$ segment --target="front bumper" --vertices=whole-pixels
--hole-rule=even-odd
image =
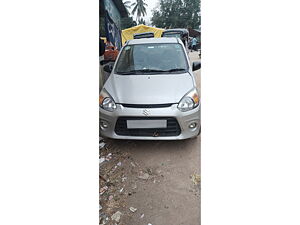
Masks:
[[[179,140],[191,138],[197,136],[199,133],[201,124],[200,123],[200,105],[196,108],[187,112],[182,112],[177,108],[177,104],[174,104],[169,107],[161,108],[147,108],[150,115],[146,116],[142,113],[145,108],[133,108],[125,107],[120,104],[117,104],[117,109],[113,112],[109,112],[100,108],[100,122],[101,120],[105,121],[108,125],[107,129],[100,126],[100,132],[101,136],[102,136],[114,139],[121,139],[144,140]],[[130,136],[120,135],[116,134],[115,129],[116,123],[119,117],[145,117],[145,119],[149,118],[162,117],[170,118],[171,117],[176,119],[180,127],[181,131],[179,135],[175,136]],[[194,128],[189,128],[190,123],[195,123],[198,125]]]

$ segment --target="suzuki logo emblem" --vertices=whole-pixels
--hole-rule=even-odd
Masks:
[[[156,130],[153,134],[153,137],[158,137],[159,135],[159,134]]]
[[[150,111],[146,109],[143,110],[143,115],[145,116],[149,116],[150,115]]]

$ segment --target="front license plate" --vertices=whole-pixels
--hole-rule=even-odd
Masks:
[[[156,128],[166,128],[167,126],[167,120],[127,120],[127,128],[130,129],[139,129]]]

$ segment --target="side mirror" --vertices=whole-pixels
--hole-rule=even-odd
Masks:
[[[200,69],[201,67],[201,62],[199,61],[195,61],[197,62],[193,62],[192,71],[195,71]]]
[[[106,64],[103,68],[104,71],[108,73],[111,73],[113,68],[113,65],[109,64],[107,66]]]
[[[114,63],[116,61],[110,60],[101,60],[100,63],[100,65],[104,65],[108,63],[113,62]]]

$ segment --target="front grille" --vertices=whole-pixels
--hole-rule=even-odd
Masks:
[[[163,108],[172,106],[172,103],[167,103],[169,104],[122,104],[122,106],[130,108]]]
[[[159,137],[163,137],[176,136],[180,135],[181,131],[180,127],[176,119],[171,117],[153,117],[149,118],[141,117],[119,117],[116,123],[115,129],[115,133],[118,135],[125,136],[140,136]],[[167,128],[155,128],[135,129],[128,129],[127,126],[127,120],[158,120],[160,119],[167,120]]]

